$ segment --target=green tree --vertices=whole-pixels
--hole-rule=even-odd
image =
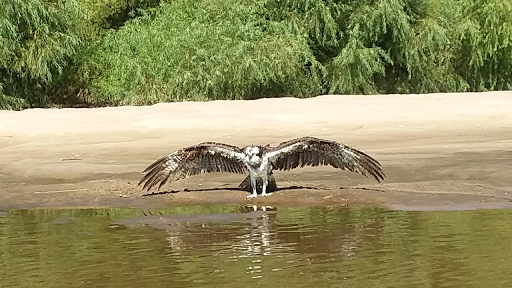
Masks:
[[[214,0],[204,1],[182,0],[85,0],[81,1],[35,0],[18,1],[4,0],[0,14],[0,108],[12,109],[85,100],[87,105],[147,104],[165,101],[226,99],[247,99],[284,96],[307,97],[325,93],[350,94],[486,91],[510,89],[512,85],[512,2],[505,0],[294,0]]]
[[[457,23],[455,27],[457,35],[460,40],[460,45],[455,53],[457,62],[457,70],[464,79],[469,83],[471,91],[479,91],[508,90],[512,89],[512,2],[505,0],[495,0],[491,1],[475,0],[462,1],[461,14],[465,16]]]
[[[264,1],[235,0],[193,1],[178,0],[163,5],[155,12],[133,20],[118,31],[109,33],[89,63],[91,70],[99,69],[101,75],[92,82],[101,102],[111,104],[143,104],[168,101],[218,99],[249,99],[270,96],[308,96],[321,93],[321,66],[316,60],[308,44],[307,39],[287,30],[285,24],[265,19]]]
[[[0,108],[17,109],[34,104],[39,106],[45,104],[46,100],[42,95],[47,86],[51,84],[56,75],[61,74],[69,61],[69,57],[75,52],[80,40],[72,31],[72,19],[77,10],[76,1],[51,1],[29,0],[23,1],[3,0],[0,15]]]
[[[455,72],[453,61],[455,51],[451,46],[457,38],[453,31],[453,20],[461,14],[456,1],[420,0],[409,1],[395,0],[372,1],[368,0],[338,1],[302,0],[303,1],[275,0],[273,18],[284,21],[301,33],[308,35],[309,42],[318,60],[326,68],[325,79],[325,89],[331,93],[351,94],[384,93],[417,93],[447,91],[463,91],[468,88],[466,82]]]

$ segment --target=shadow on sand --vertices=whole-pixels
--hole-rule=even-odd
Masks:
[[[197,192],[218,191],[245,191],[245,190],[238,188],[229,187],[226,187],[222,188],[214,188],[194,189],[174,190],[166,191],[162,191],[143,194],[142,196],[151,196],[160,195],[173,194],[183,192]],[[298,190],[304,189],[309,190],[320,190],[319,188],[307,186],[298,186],[295,185],[287,187],[279,188],[275,191]],[[250,193],[252,192],[247,192]]]

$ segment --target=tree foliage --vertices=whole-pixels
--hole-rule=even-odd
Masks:
[[[144,104],[163,101],[219,99],[246,99],[270,96],[308,96],[322,92],[320,80],[321,68],[311,51],[305,38],[288,31],[283,23],[267,21],[260,15],[264,12],[264,1],[259,2],[239,0],[235,1],[175,1],[161,6],[160,11],[137,19],[117,32],[108,34],[94,57],[93,65],[101,70],[101,76],[97,78],[93,82],[102,101],[107,103]]]
[[[484,91],[510,89],[512,84],[512,2],[505,0],[357,0],[210,0],[206,1],[180,0],[85,0],[81,1],[5,0],[0,14],[0,108],[18,108],[31,105],[40,106],[50,102],[63,102],[66,97],[87,94],[87,103],[97,105],[148,104],[163,101],[226,99],[246,99],[287,96],[305,97],[328,93],[350,94]]]
[[[457,58],[456,70],[468,83],[471,91],[508,90],[512,88],[512,2],[504,0],[485,1],[483,0],[475,0],[471,1],[463,1],[461,12],[464,17],[460,23],[455,27],[460,44],[456,52]]]
[[[8,0],[3,0],[0,15],[0,108],[21,108],[30,104],[40,105],[44,104],[44,99],[38,97],[38,91],[55,81],[55,76],[61,74],[67,65],[69,58],[75,51],[80,42],[77,36],[72,32],[73,26],[71,20],[76,9],[76,1],[51,1],[29,0],[24,1]]]

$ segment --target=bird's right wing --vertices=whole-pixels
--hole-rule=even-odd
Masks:
[[[148,190],[158,184],[160,189],[165,183],[179,180],[202,173],[221,172],[225,172],[242,174],[246,173],[247,169],[243,163],[245,155],[240,148],[230,145],[212,142],[205,142],[196,145],[181,149],[166,156],[156,161],[150,165],[143,171],[144,175],[138,185],[144,184],[142,188]]]
[[[288,170],[300,167],[309,166],[330,165],[336,168],[344,169],[364,175],[369,178],[369,175],[379,182],[384,179],[385,175],[382,170],[378,161],[363,152],[340,143],[333,141],[311,137],[303,137],[290,140],[282,143],[276,147],[272,148],[266,155],[271,163],[273,168],[277,170]]]

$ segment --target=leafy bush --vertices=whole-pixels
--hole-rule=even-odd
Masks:
[[[38,91],[44,90],[46,85],[51,84],[55,79],[54,75],[60,74],[67,65],[68,59],[75,51],[80,42],[72,31],[72,22],[73,14],[76,10],[76,2],[72,1],[44,2],[37,0],[16,1],[12,0],[3,0],[0,15],[0,108],[18,109],[32,105],[45,105],[45,100]]]
[[[371,1],[328,1],[306,0],[301,1],[277,0],[275,8],[275,18],[280,18],[302,29],[308,35],[316,57],[326,69],[325,80],[325,89],[331,93],[349,94],[388,93],[418,93],[448,91],[465,91],[468,86],[454,70],[453,53],[454,36],[452,32],[454,16],[460,15],[457,2],[451,1],[420,0],[412,1],[389,0]]]
[[[284,23],[267,21],[261,16],[264,11],[262,2],[236,0],[230,1],[174,1],[169,4],[165,4],[155,13],[136,19],[118,31],[108,34],[91,62],[92,66],[101,68],[101,75],[93,83],[102,103],[145,104],[166,101],[220,99],[249,99],[270,96],[307,96],[322,93],[321,78],[322,67],[315,59],[305,37],[301,37],[286,30]]]
[[[79,100],[87,105],[147,104],[166,101],[226,99],[248,99],[285,96],[306,97],[327,93],[351,94],[485,91],[512,89],[512,2],[505,0],[257,0],[86,0],[80,1],[4,0],[0,14],[0,109],[18,109],[30,106],[44,106],[52,103],[63,104]]]
[[[462,3],[461,15],[465,15],[462,19],[455,27],[460,45],[454,54],[457,58],[456,70],[468,83],[471,91],[511,90],[512,86],[512,2],[507,0],[496,0],[492,1],[474,0],[467,0]]]

